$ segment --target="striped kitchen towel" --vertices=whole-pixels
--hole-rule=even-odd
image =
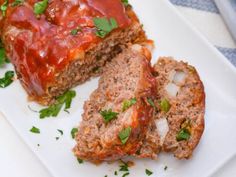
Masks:
[[[201,32],[202,32],[209,41],[214,45],[215,45],[218,50],[236,67],[236,45],[225,24],[223,20],[220,15],[219,11],[216,6],[214,2],[214,0],[170,0],[171,3],[175,5],[178,10]],[[232,5],[236,10],[236,0],[229,0],[232,1]]]

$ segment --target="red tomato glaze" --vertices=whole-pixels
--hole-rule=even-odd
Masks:
[[[15,67],[21,78],[23,85],[29,94],[33,96],[39,97],[44,95],[47,86],[54,81],[56,74],[63,70],[72,60],[76,59],[76,51],[80,50],[84,51],[89,48],[91,44],[95,44],[101,41],[101,39],[95,35],[95,28],[93,22],[93,17],[111,17],[115,18],[118,24],[119,28],[125,28],[131,23],[125,12],[125,9],[120,0],[50,0],[47,9],[41,16],[36,16],[33,11],[33,7],[37,0],[30,0],[20,6],[12,7],[9,5],[6,16],[0,20],[1,34],[5,44],[8,56]],[[79,26],[83,30],[76,35],[71,35],[71,30],[75,29]],[[1,5],[4,0],[0,0]],[[10,5],[13,1],[9,1]]]

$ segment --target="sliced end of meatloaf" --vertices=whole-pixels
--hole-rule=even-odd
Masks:
[[[151,73],[150,62],[146,59],[150,57],[150,53],[145,49],[138,45],[135,45],[130,48],[125,50],[110,62],[106,66],[100,79],[98,88],[92,93],[88,101],[85,102],[84,109],[83,118],[78,130],[76,137],[77,144],[74,148],[74,152],[77,157],[94,162],[105,161],[113,161],[121,158],[125,156],[134,154],[140,147],[145,136],[153,114],[153,108],[148,104],[147,99],[153,97],[153,93],[155,90],[155,81]],[[109,117],[104,116],[104,112],[109,113],[109,115],[113,114],[113,116]],[[105,117],[110,120],[105,121]]]
[[[161,57],[158,61],[154,66],[156,81],[158,87],[157,94],[157,98],[155,101],[157,107],[159,111],[155,115],[156,122],[158,133],[160,137],[160,142],[164,151],[169,151],[173,152],[174,156],[180,159],[185,158],[190,158],[201,137],[204,129],[205,96],[204,89],[203,85],[197,72],[195,68],[182,61],[178,62],[171,58],[165,57]]]

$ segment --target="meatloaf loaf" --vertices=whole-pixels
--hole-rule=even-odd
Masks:
[[[75,0],[71,1],[53,0],[45,1],[35,0],[31,0],[19,2],[0,0],[0,5],[4,6],[4,11],[0,12],[0,34],[6,48],[7,54],[14,66],[18,76],[23,86],[32,100],[35,100],[42,104],[47,105],[53,103],[56,97],[60,95],[72,87],[85,81],[92,76],[100,74],[104,65],[111,60],[131,43],[139,42],[146,40],[145,34],[138,19],[130,6],[121,2],[121,0]]]
[[[150,54],[147,49],[143,48],[138,45],[135,45],[120,54],[107,65],[99,81],[99,86],[91,95],[88,101],[85,102],[84,108],[84,112],[82,116],[82,121],[78,129],[76,137],[77,144],[73,151],[77,157],[94,162],[107,161],[113,161],[129,155],[135,154],[139,150],[143,143],[146,133],[151,122],[154,108],[148,103],[147,99],[150,98],[154,99],[153,94],[156,90],[154,77],[152,77],[150,63],[146,58],[150,58]]]
[[[158,87],[155,102],[158,111],[155,112],[154,117],[156,123],[157,129],[160,139],[160,144],[163,150],[169,152],[173,152],[174,156],[180,159],[184,158],[188,158],[192,156],[193,151],[199,142],[203,132],[204,128],[205,97],[204,88],[199,76],[195,68],[182,61],[178,62],[171,58],[165,57],[161,57],[158,61],[154,66],[154,74],[156,78],[156,83]]]

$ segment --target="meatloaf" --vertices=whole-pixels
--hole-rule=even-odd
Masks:
[[[156,123],[157,129],[160,139],[160,144],[163,150],[167,152],[173,152],[174,156],[180,159],[187,158],[191,157],[193,151],[198,144],[204,130],[205,97],[204,88],[199,76],[195,68],[182,61],[178,62],[171,58],[165,57],[161,57],[158,61],[154,66],[154,74],[156,79],[156,83],[158,87],[155,102],[158,111],[155,112],[154,117]]]
[[[31,99],[45,105],[51,104],[60,95],[72,87],[84,82],[92,76],[99,75],[102,71],[105,64],[113,59],[116,55],[124,50],[130,44],[145,41],[146,37],[141,24],[130,6],[121,2],[121,0],[75,0],[71,1],[53,0],[46,1],[34,0],[23,1],[17,3],[12,0],[6,1],[0,0],[0,5],[3,5],[5,10],[0,13],[0,35],[5,45],[7,54],[14,66],[21,83],[27,92]]]
[[[75,155],[79,158],[88,160],[93,162],[112,161],[125,157],[125,156],[135,154],[141,147],[147,131],[152,119],[154,108],[148,103],[147,99],[150,98],[154,99],[153,95],[156,89],[153,75],[152,77],[150,63],[147,58],[151,59],[148,50],[138,45],[135,45],[130,48],[125,50],[109,63],[105,68],[104,72],[100,78],[98,87],[90,96],[89,100],[84,103],[84,112],[82,116],[82,122],[80,123],[76,137],[77,144],[74,148]]]

